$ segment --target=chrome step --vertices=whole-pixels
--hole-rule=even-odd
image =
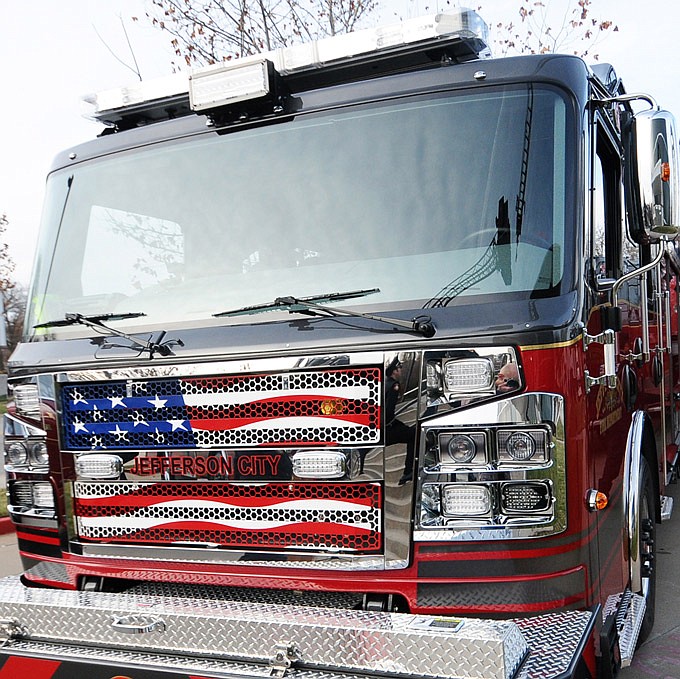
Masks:
[[[629,589],[622,593],[610,596],[607,600],[603,613],[603,621],[610,615],[615,615],[619,641],[620,658],[622,667],[630,666],[636,647],[646,608],[646,601],[643,596],[632,593]]]

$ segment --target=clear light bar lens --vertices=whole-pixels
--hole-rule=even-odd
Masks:
[[[467,360],[451,361],[445,365],[445,371],[444,378],[447,392],[464,393],[491,390],[494,382],[494,371],[491,361],[484,359],[471,359]]]
[[[25,415],[39,415],[40,411],[40,404],[38,388],[35,384],[16,385],[13,390],[13,395],[16,407],[17,413]]]
[[[300,451],[295,454],[292,459],[293,471],[294,475],[300,478],[327,479],[344,477],[347,469],[346,458],[344,454],[337,452],[315,451]]]
[[[407,20],[396,24],[344,34],[301,45],[278,49],[255,56],[240,58],[238,63],[208,67],[194,73],[192,81],[199,72],[199,81],[211,71],[227,73],[226,79],[232,78],[228,70],[259,64],[260,70],[265,59],[272,62],[276,71],[282,75],[311,70],[383,49],[394,49],[400,46],[449,37],[454,38],[477,39],[475,51],[481,58],[490,56],[488,46],[488,27],[477,13],[469,9],[459,8],[448,13],[439,13]],[[187,89],[201,89],[190,95],[193,111],[218,105],[216,95],[222,88],[214,82],[201,82],[188,85],[185,73],[178,73],[171,76],[137,83],[130,86],[89,95],[83,100],[95,108],[86,117],[107,122],[117,119],[115,113],[127,110],[143,110],[151,103],[155,102],[162,106],[165,102],[186,94]],[[235,92],[240,88],[247,99],[261,82],[257,67],[240,82],[246,73],[239,74],[231,84]],[[233,96],[227,101],[234,102],[240,100]]]
[[[196,71],[189,77],[189,87],[190,103],[192,110],[198,111],[210,109],[237,102],[266,96],[269,92],[269,74],[268,63],[266,59],[261,59],[253,63],[237,63],[227,66]]]
[[[123,463],[121,458],[115,455],[101,454],[83,454],[78,457],[75,462],[75,468],[78,477],[83,477],[93,479],[114,479],[119,478],[123,470]]]
[[[489,487],[482,485],[447,485],[443,487],[442,498],[442,507],[444,515],[449,516],[482,516],[490,514],[493,505],[491,491]]]

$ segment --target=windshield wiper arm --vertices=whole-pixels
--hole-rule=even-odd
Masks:
[[[167,332],[162,331],[156,340],[152,341],[136,337],[106,325],[105,322],[142,317],[147,315],[141,312],[130,312],[128,313],[112,313],[96,315],[84,315],[77,313],[66,313],[63,319],[48,321],[34,326],[34,329],[40,329],[71,326],[81,324],[102,331],[108,332],[115,336],[128,340],[136,347],[144,351],[148,351],[151,359],[156,352],[162,356],[173,355],[172,346],[185,346],[180,339],[163,340]]]
[[[414,332],[428,338],[434,336],[436,330],[429,316],[420,316],[407,321],[400,319],[364,313],[335,307],[329,308],[323,305],[324,303],[361,297],[379,292],[378,288],[334,293],[304,297],[285,296],[276,298],[273,302],[239,308],[214,314],[215,317],[232,317],[267,312],[282,309],[286,310],[290,313],[300,313],[314,316],[327,317],[336,317],[341,316],[367,319],[388,324]]]

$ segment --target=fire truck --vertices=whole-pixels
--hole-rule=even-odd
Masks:
[[[460,10],[269,52],[90,96],[91,116],[103,125],[99,137],[58,155],[49,174],[23,340],[10,361],[11,400],[3,425],[9,508],[25,572],[0,581],[0,677],[176,678],[205,677],[500,679],[614,677],[653,627],[655,595],[655,528],[673,509],[666,490],[677,470],[679,368],[677,319],[678,147],[673,118],[647,94],[628,93],[612,67],[552,53],[491,59],[486,25],[475,12]]]

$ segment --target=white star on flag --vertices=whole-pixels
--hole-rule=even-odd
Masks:
[[[72,401],[73,405],[76,405],[80,403],[84,404],[88,404],[88,403],[80,393],[80,392],[74,389],[73,393],[73,397]]]
[[[103,441],[101,437],[97,435],[96,435],[92,437],[92,449],[101,448],[105,448],[104,444],[103,446]]]
[[[74,433],[85,432],[85,433],[89,433],[86,427],[83,422],[82,422],[77,418],[75,418],[73,423],[74,429]]]
[[[124,402],[122,397],[112,397],[109,399],[111,402],[111,407],[112,409],[118,406],[125,408],[127,407]]]
[[[149,403],[153,405],[156,409],[160,409],[164,407],[167,402],[167,399],[160,399],[158,395],[156,395],[153,399],[149,399]]]
[[[180,430],[187,431],[185,424],[186,420],[168,420],[168,423],[172,425],[172,431]]]
[[[135,410],[132,413],[132,418],[135,427],[139,425],[149,426],[141,412]]]
[[[127,441],[127,437],[128,431],[120,429],[119,425],[117,423],[114,430],[109,430],[109,433],[115,435],[118,442],[123,441]]]

